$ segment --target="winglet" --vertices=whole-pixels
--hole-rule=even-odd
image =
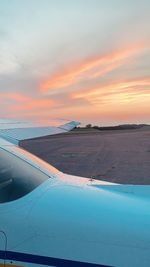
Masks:
[[[77,126],[80,125],[80,122],[72,121],[70,122],[65,124],[59,127],[59,128],[63,129],[67,131],[69,131],[73,129]]]

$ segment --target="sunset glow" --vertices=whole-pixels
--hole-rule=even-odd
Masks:
[[[44,91],[54,90],[57,89],[70,86],[71,85],[80,82],[81,79],[85,80],[86,79],[92,79],[98,77],[100,77],[121,66],[122,65],[126,64],[126,60],[136,54],[140,53],[140,52],[144,46],[138,45],[134,45],[136,46],[132,46],[129,48],[123,49],[120,51],[115,51],[111,53],[107,53],[106,55],[102,55],[98,56],[97,57],[92,59],[86,60],[80,64],[73,66],[66,66],[66,70],[64,72],[60,72],[56,73],[52,76],[46,81],[41,84],[41,90]]]
[[[81,121],[84,124],[88,123],[104,125],[131,123],[150,123],[150,77],[149,73],[150,65],[149,55],[150,51],[149,12],[150,4],[145,0],[140,3],[136,1],[121,1],[116,4],[116,0],[108,1],[89,0],[85,1],[47,1],[23,1],[13,0],[10,2],[6,1],[0,4],[2,13],[8,15],[0,17],[1,23],[0,78],[0,103],[1,117],[38,120],[37,119],[61,118]]]

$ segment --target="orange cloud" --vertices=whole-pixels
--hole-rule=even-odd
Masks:
[[[19,117],[17,116],[20,115],[27,114],[30,116],[33,112],[33,111],[38,114],[40,114],[42,110],[49,111],[50,111],[51,108],[54,107],[55,103],[53,100],[45,98],[40,98],[38,97],[34,98],[30,96],[27,96],[23,94],[15,92],[2,92],[4,93],[0,93],[0,100],[3,104],[5,100],[5,102],[7,105],[10,113],[10,115],[9,117],[12,117],[12,115],[11,113],[13,113],[13,117]],[[7,99],[9,101],[7,104]]]
[[[66,87],[70,85],[72,85],[79,82],[80,80],[85,79],[91,79],[102,76],[116,68],[117,68],[125,63],[127,59],[140,52],[146,46],[142,44],[138,45],[132,45],[129,47],[120,49],[120,50],[102,55],[86,60],[83,62],[79,64],[72,66],[68,66],[65,71],[59,72],[57,72],[45,81],[40,84],[40,87],[41,91],[46,92],[50,90],[53,90]]]
[[[82,98],[85,99],[92,104],[99,105],[97,104],[112,103],[123,103],[131,101],[136,99],[146,97],[144,98],[150,97],[150,88],[149,90],[150,82],[150,78],[146,78],[144,79],[133,80],[127,81],[120,81],[113,83],[112,83],[105,85],[101,85],[97,87],[86,89],[88,90],[82,90],[78,92],[76,92],[72,94],[72,98],[78,99]]]
[[[0,95],[0,99],[4,98],[9,100],[13,100],[18,102],[27,101],[28,100],[28,96],[27,98],[24,94],[13,92],[1,92]]]
[[[42,99],[44,98],[39,99],[35,99],[28,97],[27,101],[26,99],[23,106],[22,104],[17,106],[16,108],[19,110],[36,110],[37,108],[37,111],[42,109],[45,109],[50,108],[54,106],[54,101],[53,101],[50,99]]]

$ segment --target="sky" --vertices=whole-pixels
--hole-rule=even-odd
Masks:
[[[36,120],[48,120],[53,118],[77,120],[84,124],[89,123],[93,125],[111,125],[131,123],[150,123],[150,32],[149,28],[150,22],[150,0],[40,0],[6,0],[0,2],[0,110],[1,118]]]

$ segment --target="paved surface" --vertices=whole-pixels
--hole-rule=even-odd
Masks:
[[[149,128],[144,130],[108,131],[102,132],[96,131],[94,132],[80,133],[80,131],[67,134],[57,135],[35,140],[25,141],[22,144],[23,147],[30,151],[51,164],[60,170],[66,173],[76,175],[87,177],[95,176],[98,179],[121,183],[150,184],[150,132]]]

